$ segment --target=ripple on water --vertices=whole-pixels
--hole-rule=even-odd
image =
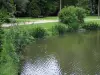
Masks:
[[[30,60],[25,61],[23,68],[23,70],[21,74],[22,75],[62,75],[61,72],[61,70],[57,60],[56,59],[53,55],[50,55],[44,58],[40,58],[42,57],[37,58],[34,62],[30,59]]]

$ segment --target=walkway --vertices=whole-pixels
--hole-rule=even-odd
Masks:
[[[16,23],[12,23],[8,24],[6,23],[1,26],[3,27],[8,27],[16,25],[30,25],[35,24],[46,23],[59,22],[59,20],[38,20],[36,21],[24,22]],[[86,18],[85,21],[94,21],[95,20],[100,21],[100,19],[90,19]]]
[[[58,22],[58,20],[39,20],[31,22],[26,22],[16,23],[12,23],[8,24],[6,23],[1,26],[3,27],[8,27],[16,25],[30,25],[34,24],[47,23]]]

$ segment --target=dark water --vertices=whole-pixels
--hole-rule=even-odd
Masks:
[[[100,31],[96,31],[98,32],[94,32],[76,33],[71,33],[61,37],[54,37],[43,40],[39,40],[31,45],[26,47],[24,51],[25,51],[24,54],[25,60],[23,62],[22,66],[22,70],[21,75],[100,75]]]

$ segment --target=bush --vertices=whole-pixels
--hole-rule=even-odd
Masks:
[[[89,23],[85,24],[81,27],[87,30],[97,30],[99,27],[100,26],[96,23]]]
[[[67,29],[66,25],[62,24],[58,24],[58,25],[53,26],[53,33],[59,34],[60,35],[64,34],[67,30]]]
[[[78,7],[76,7],[76,15],[78,18],[78,22],[80,23],[84,23],[84,19],[86,15],[86,13],[85,9]]]
[[[0,11],[0,22],[2,23],[7,22],[8,23],[10,17],[8,12],[6,12],[8,11],[2,8]]]
[[[1,23],[0,26],[0,53],[2,49],[2,42],[3,34],[4,34],[3,30],[1,26]]]
[[[59,19],[62,23],[69,24],[74,22],[79,23],[84,21],[85,14],[85,10],[84,9],[79,7],[69,6],[70,7],[66,7],[64,8],[60,11],[58,17],[59,15]]]
[[[19,29],[15,29],[14,27],[14,30],[10,30],[9,32],[9,36],[11,36],[13,37],[12,41],[13,39],[13,43],[15,47],[17,53],[21,53],[23,49],[27,44],[31,43],[34,39],[30,34],[30,32],[28,31],[23,30]],[[12,34],[13,34],[14,35],[12,35]]]
[[[40,27],[36,27],[36,29],[35,27],[32,34],[34,38],[43,38],[46,34],[46,30],[44,28]]]
[[[79,23],[70,23],[72,24],[68,25],[68,31],[74,31],[78,30],[78,29],[80,25]]]
[[[70,7],[66,7],[64,8],[60,11],[58,17],[59,15],[59,18],[60,22],[61,22],[68,25],[68,28],[72,30],[76,30],[80,27],[78,26],[82,24],[80,23],[84,23],[85,11],[84,9],[79,7],[69,6]]]
[[[67,24],[74,23],[72,22],[77,22],[77,17],[75,13],[75,7],[73,6],[69,6],[71,7],[66,7],[61,10],[58,15],[60,22]]]

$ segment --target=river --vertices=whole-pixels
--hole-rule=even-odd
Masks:
[[[81,32],[75,33],[67,33],[66,35],[62,36],[51,37],[46,39],[42,39],[38,40],[32,44],[27,46],[26,47],[24,50],[23,55],[25,59],[22,62],[21,67],[21,75],[100,75],[100,31],[90,31],[92,32],[87,32],[79,33]]]

